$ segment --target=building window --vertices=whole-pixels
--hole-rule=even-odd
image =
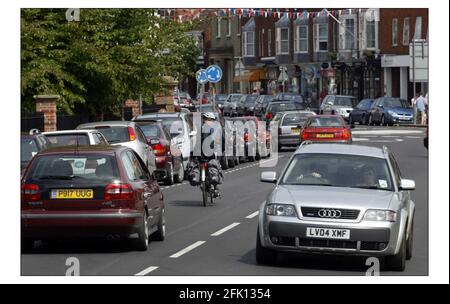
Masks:
[[[415,22],[415,26],[414,39],[421,39],[422,35],[422,18],[421,16],[417,16]]]
[[[396,18],[395,17],[392,21],[392,46],[397,46],[398,44],[398,19]]]
[[[251,31],[247,32],[243,32],[243,56],[246,57],[254,57],[255,55],[255,32]]]
[[[403,41],[402,39],[403,45],[409,45],[410,27],[410,18],[406,18],[404,19],[403,30]]]
[[[319,23],[321,24],[316,24],[315,39],[315,51],[318,52],[324,52],[328,51],[328,23]]]
[[[366,21],[366,48],[376,48],[376,25],[375,20],[371,21]]]
[[[217,28],[217,33],[216,38],[220,38],[221,36],[221,19],[220,17],[216,19],[217,23],[216,30]]]
[[[277,32],[276,37],[277,46],[276,51],[277,55],[285,54],[289,54],[289,28],[277,28]]]
[[[264,49],[263,44],[264,46],[263,42],[264,34],[264,29],[262,29],[260,33],[260,39],[259,44],[260,52],[260,56],[263,57],[264,55]]]
[[[271,44],[272,37],[272,33],[271,29],[268,29],[268,56],[271,56],[272,55]]]
[[[355,49],[355,40],[356,36],[355,31],[355,19],[353,18],[346,18],[344,24],[345,28],[344,43],[344,49],[347,50],[351,50]]]
[[[295,41],[295,52],[300,53],[307,53],[308,51],[308,26],[306,25],[296,26]]]
[[[227,20],[227,37],[231,37],[231,17],[228,17]]]

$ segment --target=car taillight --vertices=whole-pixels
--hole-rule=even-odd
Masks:
[[[135,132],[134,131],[132,127],[128,127],[128,131],[130,139],[130,141],[134,141],[136,138]]]
[[[203,164],[202,162],[201,167],[205,169],[205,170],[208,169],[208,163],[206,162],[204,163]]]
[[[306,132],[303,132],[301,135],[301,139],[304,140],[306,140],[311,137],[309,136],[310,134]]]
[[[351,134],[349,130],[343,130],[345,131],[335,133],[335,138],[338,139],[348,140],[351,136]]]
[[[153,149],[155,155],[158,156],[163,156],[166,152],[166,151],[165,147],[161,144],[154,144],[156,145],[152,145],[152,149]]]
[[[133,191],[132,187],[128,184],[108,184],[105,188],[104,195],[104,199],[107,200],[122,200],[131,199],[133,196]]]
[[[38,185],[34,184],[25,184],[21,186],[22,194],[22,199],[25,201],[36,201],[40,200],[40,190]]]
[[[266,115],[266,119],[271,120],[273,117],[273,113],[270,112]]]

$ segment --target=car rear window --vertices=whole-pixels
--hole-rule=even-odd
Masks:
[[[45,135],[48,139],[53,147],[61,146],[78,145],[89,145],[90,143],[89,138],[87,134],[47,134],[49,135]]]
[[[308,117],[312,115],[313,114],[307,113],[294,113],[290,114],[286,114],[283,121],[282,125],[285,126],[299,125],[303,125],[308,118]]]
[[[343,120],[336,116],[331,116],[327,117],[317,117],[309,118],[307,125],[309,127],[341,127],[345,126],[345,124]]]
[[[336,96],[334,101],[334,105],[345,106],[352,107],[356,106],[357,102],[358,101],[354,98],[348,97],[340,97]]]
[[[111,156],[99,155],[84,155],[80,152],[76,155],[42,155],[37,158],[28,174],[27,179],[57,179],[89,179],[93,180],[104,179],[119,179],[119,172],[115,158]]]
[[[284,103],[282,104],[275,104],[269,105],[268,110],[268,112],[270,112],[274,113],[288,111],[297,109],[296,105],[292,103]]]
[[[146,123],[140,123],[138,124],[146,137],[161,137],[161,130],[158,125],[154,124]]]
[[[33,156],[39,152],[35,140],[32,138],[21,138],[21,162],[27,162],[31,160]]]
[[[130,137],[129,133],[128,128],[127,126],[99,126],[94,128],[101,132],[110,144],[125,142],[126,142],[130,141]]]
[[[315,153],[305,153],[296,155],[291,161],[281,181],[281,184],[296,185],[305,185],[345,187],[393,191],[393,185],[386,159],[367,156],[339,154]]]

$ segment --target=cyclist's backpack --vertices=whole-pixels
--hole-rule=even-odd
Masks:
[[[209,182],[213,185],[222,184],[223,180],[223,174],[222,169],[219,162],[217,160],[213,159],[214,160],[210,160],[208,164],[208,172]]]

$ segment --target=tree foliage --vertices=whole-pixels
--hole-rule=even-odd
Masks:
[[[33,95],[44,94],[59,94],[61,98],[58,103],[58,109],[71,113],[75,107],[81,107],[90,113],[95,113],[118,110],[123,100],[130,98],[135,98],[139,95],[150,96],[161,90],[165,85],[163,76],[171,76],[179,80],[188,76],[192,76],[195,70],[195,62],[198,52],[193,40],[185,34],[194,25],[156,18],[154,9],[81,9],[79,22],[67,22],[64,9],[23,9],[21,13],[21,86],[22,108],[29,110],[34,109]]]

